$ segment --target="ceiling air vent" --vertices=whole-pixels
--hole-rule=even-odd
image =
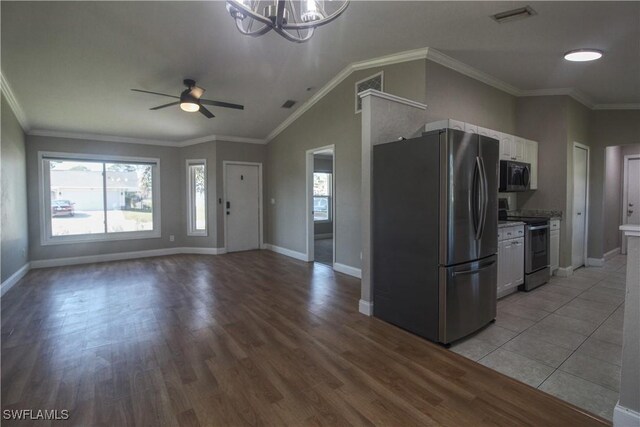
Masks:
[[[297,101],[291,100],[287,100],[281,107],[281,108],[285,108],[290,109],[296,102]]]
[[[499,23],[509,22],[510,21],[527,18],[533,16],[537,14],[529,5],[521,8],[514,9],[496,14],[490,17]]]

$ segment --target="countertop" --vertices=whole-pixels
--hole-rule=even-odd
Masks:
[[[498,227],[499,229],[502,228],[514,226],[525,225],[525,223],[521,221],[499,221],[498,223]]]

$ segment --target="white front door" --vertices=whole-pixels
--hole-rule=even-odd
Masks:
[[[260,177],[258,165],[233,164],[227,164],[225,174],[226,197],[224,211],[226,218],[226,250],[230,252],[259,249],[260,245]]]
[[[586,215],[587,179],[588,153],[586,149],[574,146],[573,151],[573,194],[573,212],[572,263],[573,270],[585,265],[585,243]]]

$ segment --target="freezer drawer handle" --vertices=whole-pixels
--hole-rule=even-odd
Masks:
[[[543,225],[545,226],[539,226],[529,227],[529,230],[532,231],[543,229],[546,229],[550,227],[547,225]]]
[[[463,275],[474,274],[479,272],[491,266],[496,263],[495,261],[491,261],[491,262],[479,268],[475,269],[471,269],[453,272],[453,276]]]

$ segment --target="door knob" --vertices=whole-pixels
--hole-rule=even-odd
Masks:
[[[631,216],[633,214],[633,210],[628,210],[628,216]]]

